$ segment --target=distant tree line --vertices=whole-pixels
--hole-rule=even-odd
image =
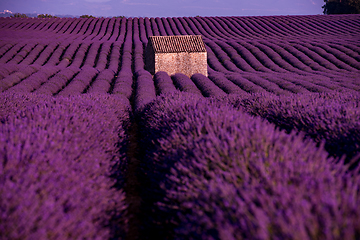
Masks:
[[[80,18],[97,18],[91,15],[81,15]],[[126,16],[117,16],[114,18],[123,18]]]
[[[90,15],[81,15],[80,18],[96,18],[94,16]]]
[[[26,18],[29,17],[25,14],[18,13],[14,13],[14,14],[10,16],[13,18]]]
[[[326,4],[321,7],[324,9],[323,12],[325,14],[359,14],[360,12],[360,0],[324,0],[325,3]]]
[[[10,16],[13,18],[27,18],[30,16],[25,15],[27,14],[19,13],[14,13],[14,14]],[[37,18],[57,18],[57,16],[55,16],[48,14],[39,14],[38,13]]]
[[[49,14],[40,14],[36,17],[39,18],[58,18],[55,16],[53,16]]]

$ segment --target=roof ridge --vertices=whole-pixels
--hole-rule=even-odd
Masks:
[[[155,53],[168,53],[189,52],[206,52],[206,50],[205,45],[202,39],[202,35],[173,35],[169,36],[150,36],[148,41],[153,47]]]

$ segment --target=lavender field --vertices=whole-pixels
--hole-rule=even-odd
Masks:
[[[0,239],[360,239],[360,15],[348,15],[237,17],[109,18],[58,18],[48,19],[26,18],[0,18]],[[166,36],[170,35],[202,35],[208,54],[208,77],[198,73],[189,77],[180,72],[170,76],[164,71],[152,75],[144,69],[144,52],[149,36]]]

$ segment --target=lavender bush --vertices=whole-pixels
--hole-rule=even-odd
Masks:
[[[34,91],[35,93],[40,94],[54,95],[56,94],[66,87],[66,86],[74,76],[78,73],[80,69],[71,67],[69,67],[60,71],[53,76],[47,81]]]
[[[151,103],[141,116],[143,123],[143,137],[147,154],[144,160],[143,170],[146,175],[145,182],[144,197],[149,203],[144,210],[153,215],[148,219],[150,238],[155,237],[163,239],[267,239],[271,238],[292,239],[344,239],[356,239],[360,230],[358,224],[360,210],[359,205],[360,199],[357,195],[359,188],[359,175],[347,171],[347,166],[335,159],[329,158],[322,144],[319,148],[313,140],[305,140],[303,135],[292,132],[288,134],[275,128],[275,126],[258,118],[254,118],[225,104],[200,98],[195,95],[174,93],[171,95],[161,96]]]
[[[115,83],[112,92],[112,94],[122,94],[128,98],[129,100],[131,96],[133,91],[132,87],[133,81],[133,73],[132,75],[131,71],[120,71],[115,80]]]
[[[96,60],[97,54],[101,46],[101,43],[99,42],[94,42],[90,47],[87,53],[87,55],[85,59],[84,60],[83,66],[85,67],[85,66],[89,67],[93,67],[95,66],[95,62]]]
[[[91,67],[85,66],[81,69],[81,70],[71,81],[66,87],[59,92],[59,95],[65,96],[70,95],[77,95],[82,93],[86,91],[86,89],[90,86],[91,82],[99,73],[97,69]]]
[[[104,94],[109,92],[111,87],[111,83],[114,77],[114,71],[110,69],[106,69],[102,71],[96,76],[96,77],[94,82],[92,83],[87,91],[87,93],[98,93]]]
[[[100,71],[104,70],[106,68],[107,62],[108,53],[110,52],[111,43],[110,42],[106,42],[101,45],[100,55],[99,53],[98,58],[98,59],[96,63],[96,68]]]
[[[0,61],[1,64],[7,63],[8,62],[15,57],[15,55],[23,49],[26,45],[26,44],[24,41],[16,44],[15,44],[3,54],[2,55]]]
[[[184,74],[180,73],[177,73],[171,76],[171,77],[173,81],[176,88],[184,92],[199,94],[201,95],[201,93],[194,83],[189,77]]]
[[[215,84],[208,78],[202,74],[196,73],[191,76],[191,80],[194,82],[198,89],[200,89],[200,90],[205,97],[213,97],[224,96],[226,95],[224,91]]]
[[[1,162],[0,175],[0,235],[5,239],[107,239],[112,235],[122,239],[125,235],[127,228],[125,196],[122,190],[123,184],[122,176],[126,161],[124,149],[127,140],[126,127],[129,120],[128,110],[130,106],[126,98],[107,95],[87,95],[68,97],[54,97],[32,94],[0,94],[0,158]],[[117,180],[111,176],[117,176]]]
[[[59,71],[59,69],[55,67],[42,67],[37,72],[32,74],[14,86],[10,88],[7,88],[8,92],[19,93],[29,93],[37,89],[44,83],[49,79],[49,77],[55,74]]]
[[[164,94],[176,91],[176,89],[173,83],[171,78],[167,73],[163,71],[158,71],[154,76],[154,83],[157,91],[157,95]]]
[[[353,93],[344,93],[334,92],[332,93],[321,93],[301,94],[285,96],[276,96],[272,94],[255,94],[249,97],[236,97],[226,100],[231,102],[237,108],[256,116],[264,118],[289,132],[295,129],[302,131],[307,135],[319,143],[325,140],[325,148],[331,155],[339,157],[346,154],[348,161],[360,153],[360,126],[359,122],[360,114],[360,95]]]
[[[224,74],[216,72],[210,69],[208,73],[209,73],[209,79],[213,82],[220,88],[225,92],[228,94],[241,94],[246,93],[246,92],[225,77]]]
[[[281,88],[290,92],[295,93],[309,93],[311,92],[304,87],[298,84],[295,84],[298,82],[292,82],[284,80],[281,76],[277,76],[273,74],[273,75],[264,76],[267,80],[276,84]]]
[[[0,69],[0,80],[1,80],[8,75],[18,70],[19,68],[19,66],[15,64],[5,64],[7,65],[2,65]]]
[[[39,70],[38,66],[24,66],[17,71],[7,76],[0,81],[0,92],[2,92],[10,88],[18,83],[23,79],[28,77]]]
[[[45,63],[47,67],[48,66],[54,66],[59,64],[59,59],[60,61],[61,56],[65,50],[65,49],[72,43],[68,41],[64,41],[60,43],[48,57],[48,58]],[[28,57],[24,60],[27,61],[32,60],[32,59]],[[65,63],[64,65],[66,65],[66,60]],[[39,54],[39,52],[36,53]],[[79,58],[78,61],[80,60]]]
[[[134,102],[135,110],[139,111],[143,108],[156,97],[156,91],[154,83],[152,76],[149,72],[145,70],[143,70],[136,72],[136,76],[135,74],[136,79],[135,96]]]

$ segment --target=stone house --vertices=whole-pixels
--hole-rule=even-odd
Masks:
[[[174,36],[149,36],[148,43],[146,48],[145,67],[152,75],[159,71],[164,71],[171,75],[178,73],[182,73],[190,77],[196,73],[200,73],[208,77],[207,68],[207,52],[203,41],[201,35],[178,35]]]

